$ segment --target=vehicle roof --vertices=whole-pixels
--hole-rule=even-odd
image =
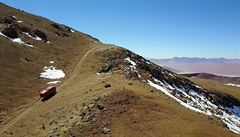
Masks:
[[[48,86],[48,87],[40,92],[40,94],[43,94],[50,90],[51,89],[56,87],[54,86]]]

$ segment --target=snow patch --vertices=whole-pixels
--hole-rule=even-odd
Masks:
[[[28,33],[23,32],[24,34],[31,38],[35,40],[38,40],[39,41],[43,39],[37,36],[35,37],[32,36]]]
[[[161,91],[166,95],[172,98],[179,103],[187,108],[188,108],[197,112],[208,114],[198,109],[191,106],[186,103],[185,103],[171,94],[169,92],[165,87],[161,86],[160,86],[157,84],[156,84],[149,80],[147,80],[149,85]]]
[[[136,67],[137,64],[133,61],[129,58],[131,57],[128,57],[124,59],[127,61],[132,65],[128,66],[133,69],[134,73],[135,71],[137,75],[140,79],[141,78],[143,77],[137,72]]]
[[[231,83],[226,83],[228,84],[224,84],[228,86],[240,87],[240,85]]]
[[[169,75],[174,78],[175,78],[174,74],[168,73],[167,74]]]
[[[62,70],[58,69],[54,68],[56,67],[51,66],[49,67],[45,66],[42,73],[40,73],[40,77],[48,79],[59,79],[65,77],[65,74]]]
[[[159,90],[176,101],[177,102],[185,107],[194,111],[208,115],[213,115],[217,117],[223,121],[231,131],[235,133],[240,134],[240,107],[238,106],[234,106],[230,108],[222,108],[221,106],[217,106],[205,97],[203,93],[199,93],[193,90],[191,90],[187,92],[186,91],[183,87],[180,88],[174,85],[172,85],[172,86],[165,81],[161,82],[161,81],[157,79],[152,77],[154,81],[154,82],[147,80],[148,84],[153,87]],[[174,94],[171,93],[175,92],[174,93]]]
[[[148,61],[146,61],[147,64],[152,64]]]
[[[73,33],[75,33],[75,31],[71,29],[70,31]]]
[[[29,47],[33,47],[33,45],[27,44],[23,42],[20,38],[13,38],[13,39],[8,37],[1,32],[0,31],[0,35],[5,37],[9,39],[10,41],[20,44],[24,44],[24,45]]]
[[[24,21],[19,21],[21,20],[17,21],[18,23],[22,23]]]
[[[43,39],[37,36],[35,37],[34,38],[34,39],[39,41]]]
[[[194,86],[198,88],[200,89],[204,89],[203,88],[197,85]]]
[[[136,69],[136,63],[133,61],[128,57],[124,59],[129,62],[131,65],[130,67],[134,67],[132,68]]]
[[[61,81],[51,81],[46,84],[51,85],[55,85],[53,84],[61,83]]]
[[[52,64],[55,62],[53,61],[48,62],[51,64]]]
[[[19,44],[23,44],[29,47],[33,47],[33,45],[27,44],[23,42],[20,38],[13,38],[15,39],[11,39],[11,41]]]

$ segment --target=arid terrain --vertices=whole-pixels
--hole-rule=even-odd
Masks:
[[[224,85],[220,86],[204,81],[184,77],[161,67],[138,55],[124,48],[102,43],[94,37],[77,31],[72,28],[58,24],[47,19],[24,12],[7,6],[1,3],[0,22],[0,87],[0,135],[4,137],[43,137],[47,136],[52,137],[58,136],[85,137],[182,137],[236,137],[240,136],[240,92],[238,87],[231,87]],[[42,101],[39,96],[39,92],[55,80],[62,81],[54,85],[58,88],[56,95],[45,101]],[[60,73],[62,77],[56,78],[41,75],[49,69]],[[19,43],[19,38],[23,41]]]

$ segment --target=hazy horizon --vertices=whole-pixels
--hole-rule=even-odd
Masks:
[[[129,1],[125,0],[119,1],[113,1],[107,0],[99,1],[95,0],[83,1],[64,0],[60,1],[55,0],[49,1],[44,0],[40,1],[29,0],[28,2],[13,0],[2,0],[2,2],[9,5],[37,15],[39,15],[60,23],[65,24],[75,29],[93,36],[101,40],[102,42],[114,44],[131,50],[143,56],[151,58],[168,58],[185,56],[192,57],[197,57],[216,58],[220,57],[227,58],[240,58],[240,1],[234,0],[221,0],[217,1],[213,0],[205,0],[201,1],[189,0],[182,1],[170,0],[154,0],[150,1],[144,0],[137,0]]]
[[[209,57],[211,58],[207,57],[194,57],[180,56],[174,56],[176,57],[162,58],[151,58],[147,57],[145,58],[152,59],[167,59],[180,58],[192,58],[205,59],[222,59],[235,60],[240,60],[240,58],[232,58],[218,57],[211,57],[213,58]]]

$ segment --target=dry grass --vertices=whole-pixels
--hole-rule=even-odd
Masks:
[[[227,93],[239,99],[240,101],[240,88],[238,87],[228,86],[213,80],[209,80],[196,78],[189,78],[190,80],[198,85],[199,85],[204,88],[208,90],[208,91],[217,92],[223,93]]]
[[[41,17],[32,15],[15,9],[10,8],[4,5],[0,4],[0,18],[7,16],[16,16],[17,20],[23,21],[21,24],[34,30],[36,28],[44,32],[47,36],[50,43],[45,43],[42,41],[36,41],[30,38],[26,37],[22,37],[24,42],[28,42],[34,45],[34,48],[27,47],[16,43],[13,43],[9,40],[4,37],[0,36],[0,86],[1,84],[0,93],[0,125],[8,120],[8,118],[16,114],[16,112],[25,107],[31,104],[31,103],[39,98],[38,92],[43,89],[48,81],[43,79],[39,78],[41,72],[44,66],[50,65],[48,61],[55,60],[54,66],[58,68],[63,69],[66,74],[66,79],[78,61],[84,54],[95,42],[88,36],[78,32],[74,33],[68,33],[69,37],[64,37],[56,36],[55,32],[56,31],[51,25],[53,22]],[[0,24],[0,32],[2,28]]]

